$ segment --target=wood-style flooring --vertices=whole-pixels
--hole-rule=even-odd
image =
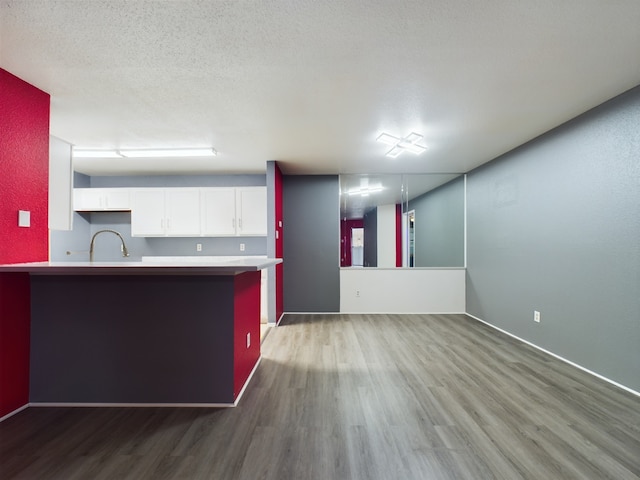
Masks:
[[[640,479],[640,399],[540,352],[463,315],[328,315],[288,315],[280,327],[270,329],[262,345],[263,359],[239,406],[232,409],[167,408],[30,408],[0,423],[0,479],[279,479],[473,479],[616,479]]]

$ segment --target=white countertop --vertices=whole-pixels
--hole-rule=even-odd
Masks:
[[[250,271],[258,271],[282,262],[282,259],[268,258],[264,256],[208,257],[143,257],[142,261],[102,262],[38,262],[0,265],[0,272],[23,272],[41,275],[234,275]]]

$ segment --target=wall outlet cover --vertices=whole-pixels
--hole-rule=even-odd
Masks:
[[[18,226],[21,227],[30,227],[30,211],[26,211],[20,210],[18,212]]]

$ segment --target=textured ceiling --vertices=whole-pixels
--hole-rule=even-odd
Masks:
[[[78,162],[75,168],[88,174],[228,172],[264,172],[266,160],[279,160],[285,173],[321,173],[465,172],[537,136],[640,83],[640,0],[545,0],[533,1],[494,0],[474,1],[428,0],[150,1],[0,0],[0,66],[52,95],[51,134],[82,148],[131,148],[213,146],[220,152],[214,160],[95,160]],[[382,130],[400,137],[412,131],[421,133],[429,150],[419,157],[406,153],[394,160],[384,156],[389,147],[374,141]]]

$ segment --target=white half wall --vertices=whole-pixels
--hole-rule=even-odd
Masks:
[[[465,268],[438,269],[421,268],[403,269],[398,268],[388,269],[342,268],[340,272],[340,313],[462,313],[466,312],[465,297]]]

